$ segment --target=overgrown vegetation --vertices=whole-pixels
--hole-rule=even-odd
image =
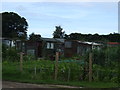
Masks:
[[[78,86],[83,85],[84,87],[90,87],[90,84],[87,83],[88,81],[88,63],[89,53],[86,53],[86,55],[81,57],[82,56],[74,56],[74,57],[70,59],[70,58],[66,60],[62,60],[62,57],[60,61],[59,60],[58,71],[58,76],[57,81],[54,80],[55,62],[56,61],[44,60],[36,60],[31,56],[24,56],[23,67],[23,71],[21,74],[20,69],[19,54],[16,54],[19,52],[12,48],[7,48],[3,46],[3,63],[2,71],[3,79],[5,80],[9,80],[25,82],[40,83],[50,83],[54,84],[56,81],[56,84],[63,84],[60,82],[66,82],[65,84],[73,85],[77,82],[79,82],[79,84],[76,84],[77,87]],[[120,78],[120,74],[119,70],[120,68],[119,66],[120,62],[119,64],[120,57],[119,59],[120,51],[120,47],[115,47],[111,48],[105,48],[98,51],[99,50],[93,50],[93,82],[95,84],[94,82],[99,83],[101,82],[106,83],[108,82],[113,83],[113,86],[111,86],[107,85],[110,87],[117,87],[119,86]],[[92,84],[91,87],[93,87]],[[98,87],[96,85],[94,86]],[[108,86],[103,86],[106,87]],[[79,59],[80,57],[80,61]],[[83,84],[84,82],[85,84]],[[86,84],[86,86],[84,85]]]
[[[12,61],[10,62],[14,61],[18,61],[19,59],[19,51],[14,48],[16,47],[8,47],[7,45],[3,44],[2,47],[2,58],[3,62],[4,60],[8,61]]]
[[[3,80],[8,80],[15,81],[26,82],[37,83],[41,83],[58,84],[63,84],[79,86],[90,87],[103,87],[103,88],[108,87],[118,87],[116,82],[116,78],[115,80],[113,76],[112,79],[108,79],[109,77],[109,73],[111,73],[115,74],[117,72],[106,70],[105,69],[101,67],[95,66],[94,67],[95,70],[99,70],[98,77],[95,72],[93,78],[94,78],[93,82],[91,85],[88,81],[88,77],[87,75],[85,80],[82,80],[83,74],[85,72],[81,71],[84,69],[79,64],[73,63],[66,63],[60,62],[59,65],[58,78],[56,82],[54,79],[54,62],[52,61],[46,60],[48,61],[42,60],[38,60],[36,61],[24,61],[23,68],[23,72],[21,73],[19,69],[20,69],[19,64],[19,62],[12,62],[4,61],[3,64]],[[68,80],[69,68],[70,68],[71,72],[70,71],[69,82]],[[104,86],[100,85],[99,86],[100,83],[103,84],[104,82]],[[111,83],[107,83],[109,80]],[[107,84],[105,86],[105,81]],[[36,69],[36,74],[35,71],[35,67]],[[107,72],[108,74],[108,75],[106,74]],[[70,65],[71,67],[69,67]],[[77,84],[78,83],[80,84]]]

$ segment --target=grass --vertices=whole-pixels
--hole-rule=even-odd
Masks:
[[[75,81],[65,82],[61,81],[49,80],[36,80],[22,79],[16,78],[4,77],[3,80],[13,81],[18,82],[30,83],[37,84],[48,84],[61,85],[65,85],[76,86],[86,88],[118,88],[118,84],[117,83],[103,82],[95,82],[81,81],[77,82],[79,81]]]
[[[70,80],[69,82],[65,80],[59,80],[55,81],[54,78],[55,77],[49,77],[48,74],[50,73],[46,72],[45,73],[43,72],[40,79],[40,75],[39,73],[35,76],[33,71],[31,74],[31,71],[27,72],[28,71],[24,71],[23,73],[20,72],[19,67],[19,62],[3,62],[2,76],[3,80],[13,81],[20,82],[32,83],[41,84],[50,84],[65,85],[76,86],[88,88],[114,88],[118,87],[118,84],[113,82],[96,82],[80,81],[74,81]],[[52,70],[54,66],[53,63],[54,62],[46,61],[27,61],[26,63],[25,61],[23,67],[31,68],[35,68],[34,67],[35,64],[37,68],[38,67],[40,66],[44,68],[45,67],[49,68],[51,67],[50,71],[51,70]],[[49,78],[46,78],[47,77]]]

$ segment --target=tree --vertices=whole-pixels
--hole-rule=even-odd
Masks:
[[[93,42],[91,41],[98,42],[120,42],[120,34],[118,33],[111,34],[113,33],[111,33],[107,35],[100,35],[96,33],[97,34],[86,34],[76,33],[72,33],[68,35],[66,33],[64,38],[66,39],[75,40],[88,41]]]
[[[41,35],[32,33],[32,34],[29,35],[29,40],[33,41],[37,41],[41,40]]]
[[[65,39],[69,40],[70,38],[70,36],[69,35],[65,34],[64,39]]]
[[[64,38],[65,32],[66,31],[61,31],[64,29],[60,27],[62,26],[56,26],[56,29],[53,34],[53,38]]]
[[[20,16],[16,13],[12,12],[3,12],[2,15],[2,37],[14,39],[22,39],[23,40],[27,38],[27,32],[28,24],[25,18]]]

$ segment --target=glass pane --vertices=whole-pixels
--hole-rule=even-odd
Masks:
[[[47,45],[47,49],[50,49],[50,43],[48,41]]]
[[[54,49],[54,43],[51,43],[51,49]]]
[[[68,41],[66,42],[65,43],[65,48],[71,48],[73,46],[71,44],[73,43]]]
[[[30,55],[35,55],[35,50],[33,49],[29,50],[27,50],[27,54]]]

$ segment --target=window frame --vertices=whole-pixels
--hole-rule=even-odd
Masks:
[[[65,44],[65,48],[72,48],[72,42],[70,41],[66,41]]]
[[[54,49],[54,43],[52,42],[47,42],[47,47],[46,45],[47,49]]]

